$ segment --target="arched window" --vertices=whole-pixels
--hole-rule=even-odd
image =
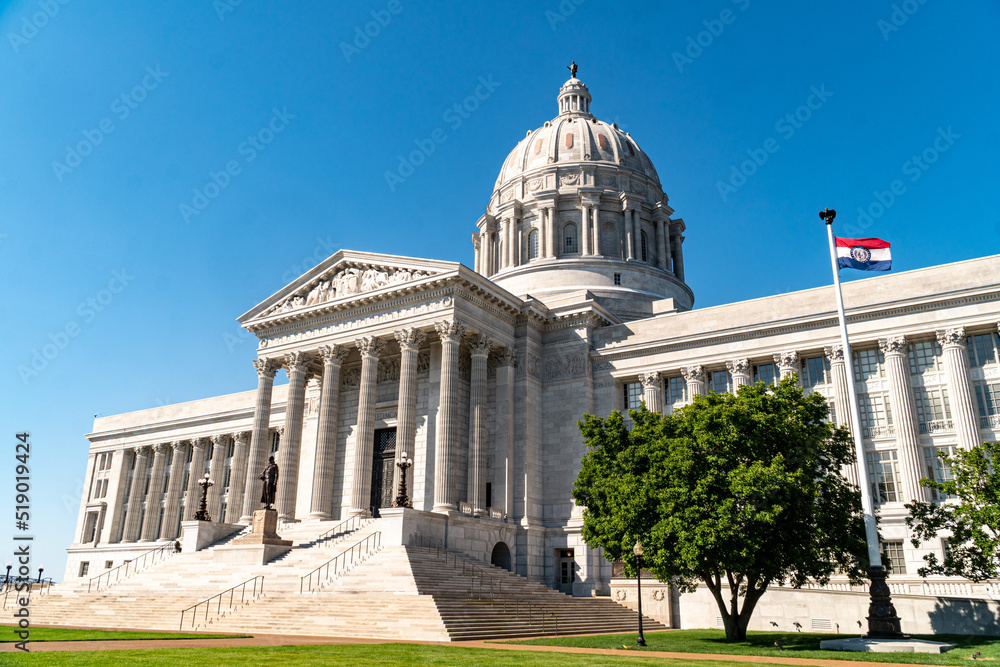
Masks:
[[[648,261],[647,246],[647,236],[645,232],[641,232],[641,259],[644,263]]]
[[[539,233],[537,229],[532,229],[528,236],[528,259],[531,260],[537,259],[539,255]]]
[[[577,225],[570,223],[563,227],[564,246],[563,251],[564,254],[577,254],[579,251],[577,229]]]

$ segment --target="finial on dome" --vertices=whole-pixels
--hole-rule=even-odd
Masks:
[[[570,66],[567,66],[571,73],[571,78],[576,78],[578,67],[574,60]]]

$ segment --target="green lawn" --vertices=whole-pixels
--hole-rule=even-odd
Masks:
[[[106,665],[110,664],[183,666],[188,667],[199,666],[276,664],[285,667],[338,664],[391,666],[402,665],[466,666],[471,665],[493,666],[598,667],[605,665],[664,665],[671,667],[746,667],[746,663],[689,660],[659,660],[628,655],[620,657],[558,653],[548,653],[402,644],[370,645],[208,648],[80,652],[61,652],[0,654],[0,662],[3,666],[42,665],[48,667]],[[768,667],[767,663],[755,663],[755,667]]]
[[[61,641],[125,640],[148,639],[180,639],[203,638],[246,637],[251,635],[174,633],[162,632],[144,632],[104,630],[30,627],[30,642]],[[22,641],[15,633],[19,628],[9,625],[0,625],[0,643]]]
[[[727,643],[723,630],[674,630],[645,634],[648,650],[695,653],[719,653],[739,655],[856,660],[924,664],[969,665],[972,652],[981,652],[981,658],[995,660],[1000,659],[1000,637],[956,635],[916,635],[917,638],[956,644],[956,648],[945,654],[861,653],[819,650],[820,640],[857,636],[847,634],[779,632],[748,632],[747,642]],[[598,648],[621,648],[623,644],[633,647],[636,640],[636,633],[625,634],[551,638],[509,642],[539,645],[553,645]],[[785,650],[773,647],[777,641]]]

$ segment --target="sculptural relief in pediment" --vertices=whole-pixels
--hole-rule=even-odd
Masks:
[[[428,277],[433,274],[425,271],[393,267],[349,267],[337,270],[333,273],[324,276],[304,287],[271,308],[265,314],[269,315],[281,313],[387,287]]]

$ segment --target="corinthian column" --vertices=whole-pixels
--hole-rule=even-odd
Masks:
[[[911,390],[907,354],[908,346],[904,336],[893,336],[879,340],[879,345],[884,356],[890,387],[890,396],[895,426],[894,430],[899,453],[903,502],[924,501],[924,494],[919,484],[922,459],[920,455],[914,402]]]
[[[727,368],[731,376],[733,384],[733,393],[736,393],[740,387],[751,385],[751,364],[747,358],[744,358],[727,361]]]
[[[799,374],[799,355],[797,351],[786,351],[773,355],[773,359],[779,370],[779,379],[783,379],[794,373]]]
[[[160,534],[160,540],[167,541],[176,539],[178,526],[178,515],[183,488],[184,468],[186,464],[186,445],[181,440],[171,443],[172,451],[170,468],[171,472],[169,478],[162,524]]]
[[[496,356],[497,369],[496,382],[496,411],[495,418],[496,430],[495,439],[505,456],[505,462],[502,489],[503,504],[504,510],[509,516],[513,516],[514,434],[513,428],[514,380],[514,370],[516,355],[514,348],[505,347],[497,349]],[[494,486],[498,486],[495,479]]]
[[[959,327],[936,332],[937,340],[942,348],[949,395],[948,399],[952,409],[958,444],[961,448],[970,449],[979,444],[979,429],[973,404],[968,365],[967,340],[964,328]]]
[[[201,490],[198,481],[203,477],[206,459],[207,438],[196,438],[191,440],[192,456],[188,481],[185,508],[185,516],[181,520],[192,520],[195,512],[200,508]]]
[[[434,323],[441,340],[442,350],[439,409],[437,422],[435,450],[434,511],[450,511],[456,509],[453,456],[456,452],[458,437],[458,426],[456,416],[458,362],[459,342],[465,326],[456,321],[451,320]]]
[[[468,495],[473,508],[474,515],[482,515],[485,511],[486,455],[485,451],[487,435],[487,362],[490,351],[493,346],[493,341],[485,335],[477,335],[470,341],[471,357],[470,407],[470,417]]]
[[[166,451],[169,446],[165,443],[160,443],[153,446],[154,454],[146,505],[146,511],[139,541],[144,542],[157,540],[159,527],[159,511],[163,497],[163,486],[165,482],[164,476],[166,469]]]
[[[279,473],[275,507],[281,520],[288,522],[294,520],[295,516],[298,474],[305,401],[306,377],[311,356],[306,352],[299,351],[285,355],[285,360],[289,381],[285,420],[286,438],[281,444],[278,454]]]
[[[695,396],[706,394],[706,376],[704,366],[698,365],[685,367],[681,369],[682,374],[686,382],[688,395],[688,403],[693,402]]]
[[[591,255],[591,240],[592,236],[587,204],[585,199],[581,198],[581,231],[579,235],[581,256]]]
[[[359,514],[366,512],[371,505],[371,484],[373,457],[376,391],[378,359],[386,344],[378,337],[366,337],[356,340],[362,359],[357,422],[355,433],[355,454],[352,483],[351,504],[351,514]]]
[[[649,411],[659,413],[663,411],[663,388],[659,373],[655,371],[647,373],[643,373],[638,376],[643,387],[644,399],[646,406]]]
[[[244,486],[246,481],[249,450],[250,432],[243,431],[230,434],[234,441],[234,452],[231,463],[230,472],[230,482],[227,497],[227,505],[225,523],[239,523],[243,508]]]
[[[397,462],[404,451],[412,461],[415,454],[417,379],[417,365],[418,351],[425,338],[425,334],[414,328],[394,332],[401,351],[401,357],[397,419],[396,456]],[[399,487],[399,467],[395,466],[393,489],[394,493]],[[412,489],[412,485],[408,483],[408,488]]]
[[[347,354],[347,349],[339,345],[328,345],[318,348],[324,363],[317,431],[318,431],[316,455],[313,478],[310,513],[310,518],[325,520],[332,518],[332,493],[336,454],[336,448],[339,420],[340,372],[343,361]]]
[[[825,354],[830,362],[832,379],[834,386],[834,401],[838,425],[845,425],[853,437],[854,429],[850,406],[850,398],[843,347],[839,343],[825,348]],[[845,466],[841,473],[851,484],[859,485],[859,478],[858,474],[859,466],[864,466],[866,462],[856,462],[855,464]]]
[[[223,523],[224,519],[221,515],[221,498],[225,464],[225,460],[228,448],[228,435],[217,434],[211,437],[212,445],[212,456],[209,467],[210,478],[215,483],[208,489],[207,500],[207,510],[212,520]]]
[[[135,449],[135,455],[132,480],[129,495],[127,511],[122,540],[124,542],[134,542],[138,539],[143,512],[143,503],[145,492],[146,473],[149,451],[149,447],[140,447]]]
[[[270,435],[269,427],[272,391],[274,377],[279,366],[274,359],[258,359],[253,362],[258,374],[258,386],[256,394],[254,419],[243,493],[241,523],[248,523],[252,521],[253,515],[259,504],[259,492],[258,476],[266,461]]]

